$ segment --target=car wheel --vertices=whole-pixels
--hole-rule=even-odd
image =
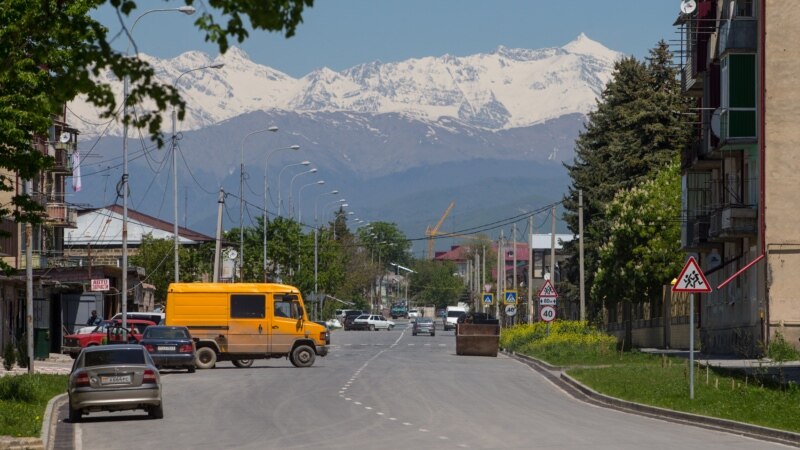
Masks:
[[[72,423],[76,423],[80,422],[82,417],[82,413],[81,410],[72,408],[72,406],[68,404],[69,412],[69,421]]]
[[[308,367],[312,366],[315,360],[315,352],[310,346],[304,345],[298,345],[292,352],[290,358],[291,363],[296,367]]]
[[[163,410],[163,403],[160,403],[159,405],[151,407],[148,412],[149,416],[153,419],[163,419],[164,415]]]
[[[252,366],[255,360],[251,359],[240,359],[238,360],[232,360],[233,365],[239,368],[248,368]]]
[[[214,368],[217,358],[215,351],[211,348],[207,347],[202,347],[204,348],[197,349],[196,354],[195,362],[195,366],[200,369],[209,369]]]
[[[375,331],[375,325],[369,325],[369,331]]]

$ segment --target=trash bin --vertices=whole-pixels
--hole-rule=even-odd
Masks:
[[[34,359],[46,359],[49,357],[50,343],[50,336],[49,329],[45,328],[34,328]]]

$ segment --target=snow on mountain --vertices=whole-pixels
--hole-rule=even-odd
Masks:
[[[187,116],[177,127],[181,131],[199,129],[249,112],[272,109],[299,112],[350,112],[374,114],[396,113],[423,121],[436,122],[443,118],[452,118],[471,126],[489,130],[501,130],[528,126],[571,113],[587,113],[594,107],[596,98],[610,78],[614,61],[622,55],[581,34],[576,39],[562,47],[533,50],[499,47],[493,52],[460,57],[449,55],[421,58],[389,63],[374,62],[362,64],[340,72],[321,67],[298,80],[271,68],[254,63],[242,50],[233,47],[225,54],[212,58],[202,52],[187,52],[175,58],[166,60],[140,55],[154,66],[159,81],[165,84],[176,84],[187,104]],[[81,98],[68,105],[74,116],[67,118],[89,138],[101,133],[106,127],[93,109]],[[112,84],[121,97],[121,82],[104,76],[101,80]],[[109,125],[108,134],[121,135],[121,126],[116,122]],[[191,70],[222,63],[223,68]],[[169,114],[164,115],[165,124],[170,124]]]

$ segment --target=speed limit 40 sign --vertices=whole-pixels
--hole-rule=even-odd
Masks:
[[[542,306],[540,309],[540,319],[545,322],[549,322],[553,321],[556,317],[556,309],[552,306]]]

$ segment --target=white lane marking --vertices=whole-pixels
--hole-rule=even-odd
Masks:
[[[463,448],[469,448],[469,445],[465,444],[459,444],[458,447]]]
[[[362,405],[362,403],[357,401],[353,403],[356,405]]]
[[[419,431],[422,432],[428,432],[429,430],[423,428],[419,428]]]
[[[395,421],[398,420],[394,417],[390,417],[389,420],[391,421]]]
[[[347,397],[344,399],[347,401],[351,401],[351,398]]]
[[[371,410],[374,408],[367,406],[365,406],[365,409],[367,410]]]
[[[380,416],[382,416],[385,414],[382,412],[377,412],[376,414]]]
[[[412,424],[408,422],[404,422],[403,425],[406,426],[411,426]]]
[[[74,424],[74,431],[73,442],[75,450],[82,450],[82,429],[81,424],[78,423]]]
[[[449,440],[449,437],[445,436],[439,436],[437,437],[441,440]]]
[[[437,344],[441,347],[446,347],[447,344]]]

